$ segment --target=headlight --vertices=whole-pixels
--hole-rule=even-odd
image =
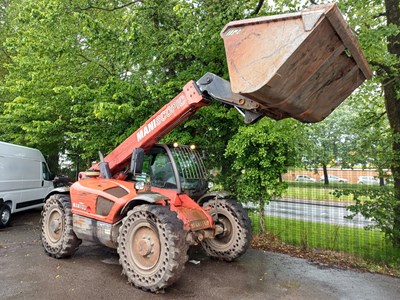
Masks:
[[[135,182],[134,186],[136,190],[143,190],[145,187],[145,182],[143,181],[137,181],[139,182]]]

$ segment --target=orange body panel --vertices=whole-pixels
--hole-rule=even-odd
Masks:
[[[170,203],[171,210],[177,212],[178,216],[184,223],[184,229],[194,231],[202,229],[212,228],[214,224],[212,218],[209,214],[205,212],[203,208],[198,205],[195,201],[185,194],[177,194],[174,190],[170,190],[158,188],[152,188],[152,190],[156,192],[166,196],[170,199],[169,203]]]
[[[121,181],[119,180],[96,178],[91,178],[89,179],[81,180],[73,184],[70,189],[72,206],[72,213],[102,221],[111,224],[121,220],[120,212],[126,203],[133,198],[137,196],[137,194],[132,182]],[[98,197],[99,197],[115,202],[107,216],[96,214],[96,204]],[[116,188],[120,188],[126,191],[126,195],[120,197],[116,197],[108,192],[106,192]]]
[[[70,189],[72,206],[72,213],[107,223],[113,224],[119,221],[122,217],[120,213],[125,205],[134,198],[140,196],[135,190],[133,182],[112,179],[92,178],[87,178],[79,181],[73,184]],[[212,228],[214,224],[211,216],[204,211],[195,201],[185,194],[178,194],[175,190],[171,190],[158,188],[152,188],[152,192],[158,193],[164,196],[170,206],[171,210],[177,212],[178,216],[184,223],[184,229],[188,231],[195,231],[203,229]],[[111,207],[108,213],[103,215],[98,212],[97,207],[99,198],[109,203]],[[165,201],[161,200],[158,204],[165,204]]]

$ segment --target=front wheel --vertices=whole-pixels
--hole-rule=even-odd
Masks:
[[[70,199],[69,195],[59,194],[51,195],[43,207],[41,223],[42,227],[41,239],[45,251],[48,255],[56,258],[60,258],[72,256],[77,250],[82,241],[77,237],[73,231],[73,224]]]
[[[123,220],[119,231],[118,244],[118,251],[120,258],[120,262],[123,268],[123,273],[128,277],[128,281],[137,287],[147,291],[148,290],[154,292],[164,289],[177,281],[181,274],[188,258],[187,253],[188,245],[185,238],[186,234],[183,228],[183,222],[177,218],[177,214],[169,210],[169,208],[161,205],[141,205],[128,212],[128,214]]]
[[[249,246],[252,238],[251,229],[251,223],[247,213],[240,203],[230,199],[215,199],[207,201],[203,204],[203,208],[211,214],[217,222],[215,223],[223,227],[224,232],[212,238],[204,239],[201,244],[207,255],[216,258],[227,261],[231,261],[239,257],[245,253]]]
[[[11,211],[8,205],[4,204],[4,205],[0,207],[0,228],[3,228],[7,226],[8,225],[11,218]]]

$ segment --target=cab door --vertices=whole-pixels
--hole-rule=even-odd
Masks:
[[[173,163],[165,148],[160,146],[155,146],[149,151],[145,154],[143,167],[143,171],[150,176],[151,181],[151,185],[155,187],[168,189],[172,189],[177,190],[178,186],[176,175],[176,167]]]

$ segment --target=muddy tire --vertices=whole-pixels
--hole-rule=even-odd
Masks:
[[[188,245],[185,238],[186,234],[183,228],[183,222],[178,218],[175,212],[170,211],[168,207],[157,205],[141,205],[128,212],[127,216],[123,219],[122,224],[119,230],[118,245],[118,251],[123,272],[127,277],[129,282],[135,286],[144,290],[155,292],[166,288],[178,280],[183,270],[188,257],[187,255]]]
[[[224,232],[216,236],[217,237],[203,240],[201,244],[207,255],[222,260],[231,261],[239,257],[245,253],[249,246],[252,238],[251,229],[251,223],[247,213],[240,203],[230,199],[222,199],[216,200],[212,199],[204,203],[203,206],[214,218],[217,224],[222,225]]]
[[[81,242],[77,237],[73,231],[73,224],[70,199],[69,195],[59,194],[51,195],[43,207],[42,213],[41,224],[42,231],[41,236],[42,244],[46,253],[47,254],[52,257],[59,258],[70,257],[76,252]]]
[[[5,204],[1,205],[0,203],[0,228],[4,228],[4,227],[8,226],[9,223],[11,218],[11,211],[8,205]]]

